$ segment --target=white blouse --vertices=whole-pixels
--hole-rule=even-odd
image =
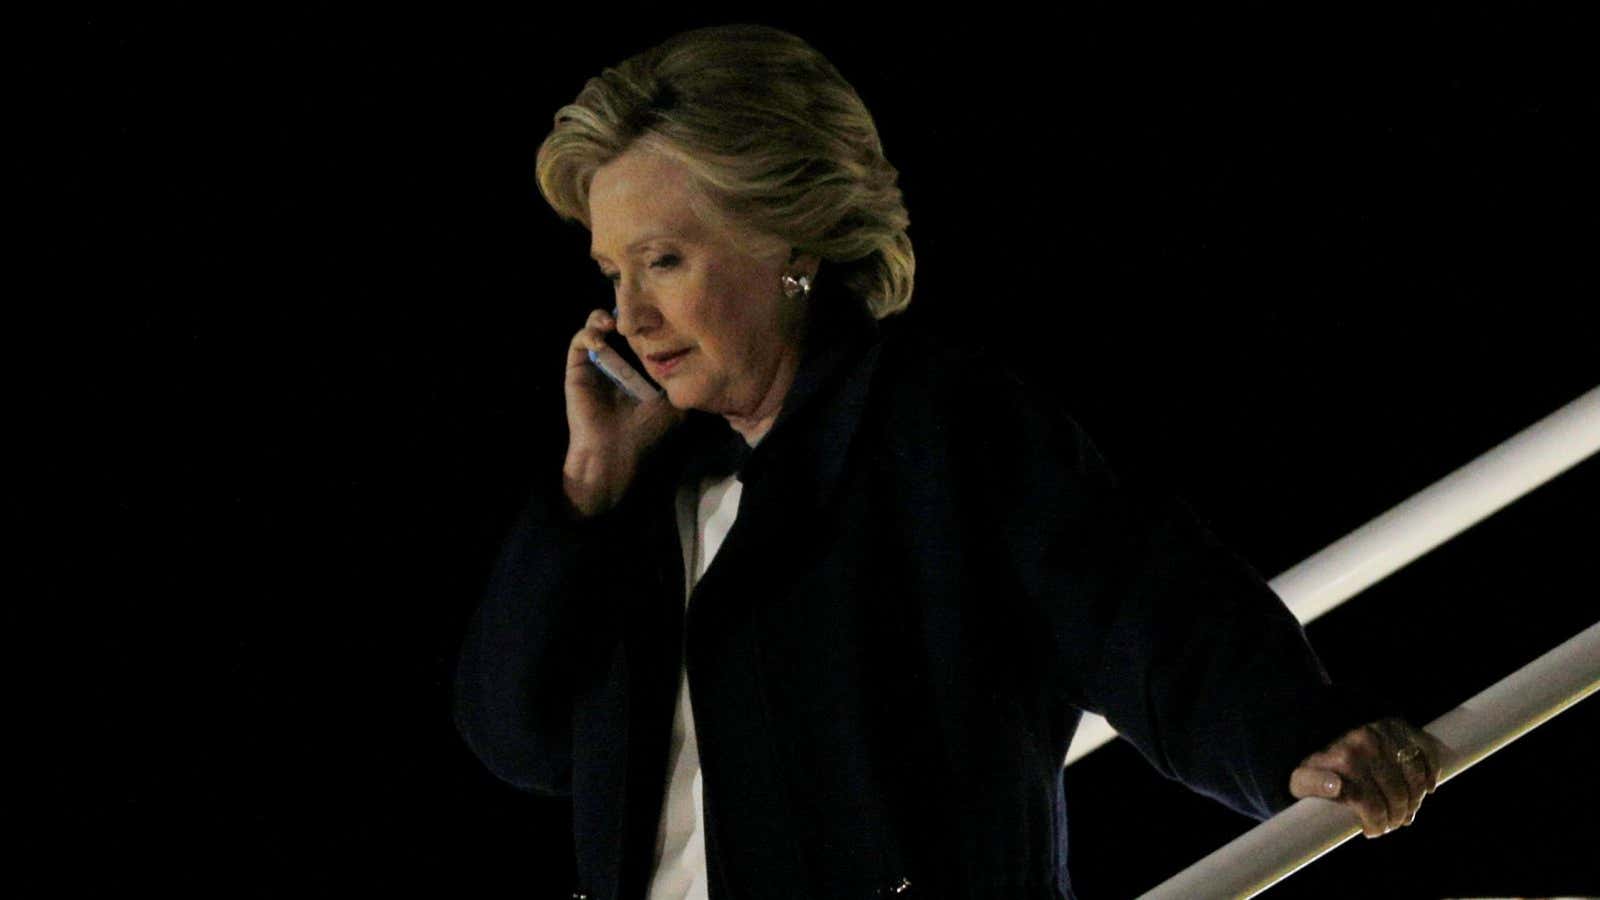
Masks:
[[[686,668],[680,663],[680,679],[669,754],[669,783],[656,838],[653,873],[647,900],[708,900],[707,868],[704,844],[702,782]],[[676,511],[685,564],[686,605],[696,583],[708,567],[732,527],[737,514],[743,484],[734,475],[719,479],[704,478],[698,486],[684,485],[676,497]]]

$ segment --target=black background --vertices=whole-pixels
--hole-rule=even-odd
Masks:
[[[50,824],[32,839],[73,853],[60,887],[145,885],[216,896],[300,896],[405,888],[469,896],[565,896],[571,851],[562,801],[519,796],[484,772],[451,730],[447,695],[456,645],[499,538],[536,471],[558,466],[565,434],[558,366],[569,335],[607,295],[579,227],[559,223],[532,186],[532,157],[553,116],[589,76],[681,28],[752,17],[652,15],[601,7],[572,22],[467,18],[76,18],[29,73],[53,120],[31,136],[51,163],[45,236],[52,342],[24,392],[46,413],[39,481],[53,493],[32,524],[58,551],[42,556],[46,706]],[[1175,490],[1264,575],[1276,574],[1600,382],[1594,265],[1594,75],[1580,51],[1580,22],[1548,11],[1455,6],[1407,13],[1076,14],[872,25],[816,10],[759,20],[798,32],[834,61],[872,109],[907,196],[919,266],[914,315],[955,336],[1009,349],[1062,397],[1119,471]],[[1599,471],[1592,460],[1572,470],[1309,627],[1334,677],[1384,688],[1426,722],[1597,619],[1593,575]],[[1593,700],[1447,785],[1404,833],[1344,847],[1274,890],[1276,896],[1424,896],[1598,892]],[[1125,897],[1158,882],[1250,824],[1158,777],[1119,744],[1068,770],[1073,876],[1083,897]]]

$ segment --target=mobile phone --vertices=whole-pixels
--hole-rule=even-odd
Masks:
[[[627,362],[617,350],[610,346],[610,335],[607,336],[608,346],[598,350],[588,350],[589,361],[635,401],[643,402],[659,395],[660,391]],[[613,320],[617,316],[614,309]]]

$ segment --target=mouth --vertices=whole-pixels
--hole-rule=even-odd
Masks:
[[[684,348],[682,349],[646,355],[645,359],[653,374],[660,375],[668,374],[675,369],[684,356],[690,352],[693,348]]]

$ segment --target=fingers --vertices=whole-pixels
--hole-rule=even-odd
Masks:
[[[1370,754],[1367,759],[1367,770],[1385,797],[1388,812],[1385,831],[1404,826],[1409,823],[1424,794],[1420,788],[1415,789],[1397,754],[1408,745],[1395,741],[1383,723],[1374,723],[1363,731],[1371,737]]]
[[[1297,798],[1316,797],[1332,800],[1339,799],[1345,780],[1336,772],[1325,769],[1302,765],[1291,774],[1290,793]]]
[[[1403,824],[1411,824],[1425,796],[1436,784],[1437,767],[1429,760],[1427,752],[1409,724],[1400,719],[1387,719],[1377,724],[1386,738],[1387,760],[1394,764],[1386,767],[1404,780],[1409,800],[1407,814]]]
[[[1425,794],[1437,785],[1438,759],[1437,742],[1397,718],[1353,729],[1323,751],[1307,757],[1290,777],[1290,791],[1296,797],[1322,797],[1351,806],[1361,820],[1363,833],[1370,839],[1412,822]]]
[[[1423,799],[1436,790],[1442,775],[1445,747],[1438,739],[1400,719],[1388,719],[1383,722],[1396,748],[1396,762],[1410,784],[1415,798],[1405,825],[1414,821]]]
[[[615,328],[615,321],[609,312],[601,309],[594,309],[587,318],[584,327],[575,333],[569,345],[567,364],[568,369],[587,364],[589,350],[598,350],[605,346],[605,335]]]
[[[1419,767],[1424,776],[1425,793],[1433,793],[1442,779],[1445,749],[1445,745],[1432,735],[1411,725],[1403,720],[1395,719],[1398,730],[1397,735],[1420,750],[1421,754],[1415,758],[1414,764]]]
[[[1364,835],[1370,838],[1382,835],[1403,820],[1403,814],[1396,816],[1390,800],[1372,771],[1370,755],[1366,742],[1376,738],[1358,737],[1359,729],[1348,734],[1326,750],[1308,757],[1291,777],[1291,793],[1298,778],[1300,784],[1309,789],[1295,796],[1315,796],[1334,800],[1350,807],[1359,817]]]

